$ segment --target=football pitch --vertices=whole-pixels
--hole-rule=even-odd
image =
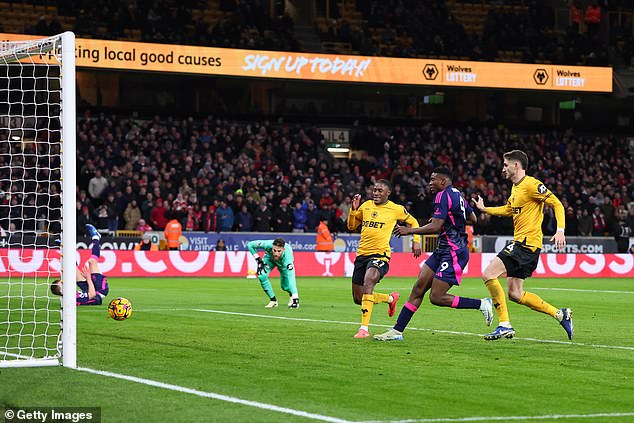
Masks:
[[[287,295],[279,289],[279,278],[271,280],[281,306],[275,310],[263,308],[268,301],[256,279],[204,278],[179,279],[111,278],[109,300],[121,295],[131,300],[135,312],[129,320],[120,322],[107,318],[106,305],[78,308],[78,370],[56,367],[0,370],[0,407],[101,407],[102,421],[161,422],[412,422],[533,421],[634,422],[634,279],[530,279],[524,287],[558,307],[572,307],[576,338],[571,343],[555,319],[509,302],[510,315],[518,337],[487,342],[480,336],[489,331],[479,311],[434,307],[426,299],[400,341],[380,342],[370,339],[353,339],[360,322],[360,308],[352,303],[350,281],[346,278],[299,278],[301,309],[291,310],[286,307]],[[377,292],[401,291],[397,314],[408,295],[414,278],[387,278],[378,285]],[[386,331],[397,318],[388,318],[386,304],[375,305],[370,334]],[[467,279],[452,294],[480,298],[488,295],[481,280]]]

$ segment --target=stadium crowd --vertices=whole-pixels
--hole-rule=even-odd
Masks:
[[[355,19],[355,13],[341,13],[335,8],[334,18],[319,27],[323,41],[350,43],[352,51],[367,55],[406,57],[447,57],[455,59],[518,61],[529,63],[545,63],[631,66],[634,46],[631,40],[631,25],[618,20],[611,21],[609,25],[602,25],[610,11],[623,10],[627,6],[620,2],[573,1],[569,2],[569,11],[562,5],[564,12],[568,12],[568,19],[556,24],[557,11],[549,1],[541,0],[460,2],[440,0],[421,2],[410,0],[372,0],[356,3],[361,16]]]
[[[148,42],[268,50],[301,51],[301,46],[294,34],[293,20],[287,15],[272,16],[260,1],[254,0],[241,1],[221,0],[215,5],[216,9],[212,11],[207,1],[195,0],[178,1],[170,0],[145,0],[125,1],[57,1],[59,15],[74,17],[70,29],[79,37],[141,41]],[[33,25],[26,27],[24,32],[45,35],[59,34],[63,30],[58,17],[54,16],[48,20],[42,15]]]
[[[617,67],[631,67],[634,50],[632,26],[628,18],[608,19],[611,11],[626,11],[629,17],[634,10],[629,2],[614,0],[573,0],[556,9],[549,0],[520,0],[467,2],[439,0],[421,2],[413,0],[369,0],[365,1],[345,1],[317,2],[316,31],[323,42],[334,42],[349,45],[347,50],[333,50],[339,53],[402,57],[446,57],[456,59],[514,61],[576,65],[613,65]],[[175,1],[171,0],[138,0],[129,2],[119,1],[76,2],[57,1],[59,14],[71,17],[63,27],[59,21],[64,16],[41,17],[24,28],[25,33],[49,35],[69,28],[81,37],[113,39],[129,39],[137,41],[268,50],[301,51],[307,49],[295,32],[293,19],[277,4],[273,13],[258,0],[225,0],[210,3],[200,0]],[[558,18],[562,9],[567,18]]]
[[[621,225],[634,226],[634,189],[630,147],[622,137],[586,136],[573,133],[516,133],[509,130],[470,127],[446,128],[429,124],[422,127],[351,128],[351,148],[356,152],[349,160],[332,158],[319,128],[264,122],[238,123],[211,116],[205,119],[157,117],[148,121],[102,114],[93,117],[88,111],[78,122],[78,229],[91,222],[104,232],[119,229],[163,229],[168,219],[177,218],[185,231],[209,231],[314,232],[324,214],[328,216],[331,232],[344,231],[352,196],[359,192],[369,199],[372,182],[386,177],[393,185],[391,199],[408,207],[412,214],[423,223],[431,216],[432,199],[427,190],[428,178],[433,167],[444,165],[453,170],[455,184],[468,197],[480,192],[488,205],[501,205],[509,198],[510,186],[500,175],[502,153],[513,148],[524,149],[534,160],[528,171],[542,180],[562,200],[567,212],[567,235],[612,236]],[[512,232],[512,220],[481,215],[476,234],[507,234]],[[553,212],[547,209],[544,230],[550,234],[556,230]]]

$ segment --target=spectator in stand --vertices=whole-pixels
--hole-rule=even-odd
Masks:
[[[188,203],[184,197],[182,193],[179,192],[176,197],[172,202],[171,211],[172,209],[172,217],[180,221],[182,225],[185,223],[188,216]]]
[[[101,169],[96,169],[95,174],[89,181],[88,186],[88,192],[91,198],[95,204],[101,204],[101,195],[108,185],[108,181],[102,174]]]
[[[207,233],[216,231],[216,216],[213,208],[206,205],[201,206],[201,214],[200,218],[199,229]]]
[[[101,232],[107,232],[108,230],[109,211],[106,204],[101,204],[94,212],[94,218],[96,228]]]
[[[224,200],[220,201],[220,206],[216,210],[217,227],[219,232],[227,232],[232,230],[235,221],[235,217],[232,208],[228,206],[226,202]]]
[[[139,219],[139,222],[136,228],[137,231],[144,232],[151,231],[152,229],[152,227],[143,219]]]
[[[254,198],[252,194],[248,194],[246,197],[245,204],[249,212],[252,213],[258,208],[258,205]]]
[[[119,214],[117,210],[117,205],[115,201],[115,195],[111,191],[108,196],[104,204],[107,209],[107,224],[109,233],[114,233],[118,229],[119,219]]]
[[[295,207],[293,210],[293,228],[292,232],[301,233],[305,232],[306,228],[307,217],[306,208],[303,207],[301,202],[295,202]]]
[[[80,190],[78,194],[77,201],[81,203],[82,206],[87,206],[89,210],[92,210],[94,206],[93,207],[93,202],[88,197],[85,190]],[[82,226],[82,230],[83,232],[83,228]]]
[[[337,208],[344,214],[348,215],[350,211],[351,207],[351,198],[348,194],[344,199],[338,206]]]
[[[542,231],[544,235],[554,235],[557,228],[557,224],[554,211],[551,207],[544,207],[543,213],[544,217],[542,224]]]
[[[86,205],[82,205],[78,200],[77,205],[76,231],[77,235],[83,233],[87,224],[93,225],[93,221],[90,215],[89,207]]]
[[[78,157],[94,157],[80,166],[80,193],[98,173],[113,181],[107,192],[123,194],[115,197],[115,204],[137,200],[144,219],[157,229],[151,215],[158,199],[173,201],[181,193],[184,200],[207,206],[210,212],[221,199],[235,207],[234,214],[241,211],[240,189],[250,213],[258,212],[260,199],[277,207],[282,198],[305,204],[307,231],[314,233],[319,222],[316,207],[309,202],[319,204],[327,191],[333,201],[332,210],[336,216],[347,211],[346,198],[355,192],[363,192],[373,177],[385,173],[394,183],[395,201],[412,205],[411,212],[423,222],[431,216],[432,200],[422,194],[427,183],[419,175],[439,165],[440,159],[465,181],[463,190],[467,196],[480,193],[488,204],[501,205],[510,194],[497,173],[504,145],[516,145],[540,160],[535,163],[535,176],[550,186],[557,187],[560,180],[568,189],[555,192],[578,212],[590,203],[589,218],[595,205],[603,209],[606,197],[612,200],[613,207],[632,202],[631,182],[633,178],[628,145],[623,136],[590,137],[571,132],[516,133],[508,129],[467,127],[444,128],[431,125],[420,127],[355,127],[350,135],[354,149],[369,149],[369,154],[349,160],[335,160],[327,153],[320,130],[298,126],[279,126],[266,122],[242,125],[219,117],[203,119],[175,119],[158,116],[149,121],[86,113],[78,118]],[[476,227],[477,234],[511,233],[510,219],[493,218]],[[11,182],[16,192],[22,181],[15,176],[5,174],[0,165],[0,178]],[[90,193],[82,202],[95,217]],[[199,229],[207,230],[203,220],[202,206]],[[442,147],[446,153],[437,157],[433,153]],[[8,218],[10,208],[6,207],[0,211]],[[125,207],[120,210],[122,225]],[[104,197],[103,193],[95,202],[100,203]],[[610,225],[604,212],[606,227]],[[399,32],[399,26],[389,23]],[[277,157],[277,147],[283,157]],[[229,198],[235,192],[235,202]]]
[[[166,200],[162,201],[159,199],[156,205],[151,214],[150,221],[152,225],[155,230],[164,230],[169,219],[168,218],[170,212],[169,207],[169,202]]]
[[[146,196],[141,203],[140,210],[141,208],[142,218],[147,222],[151,221],[151,216],[152,212],[156,205],[154,199],[153,193],[147,193]]]
[[[240,191],[236,193],[235,200],[234,200],[232,205],[231,206],[233,210],[235,217],[241,211],[242,207],[242,205],[246,203],[245,202],[244,197],[241,190],[237,190]]]
[[[114,205],[115,199],[115,195],[118,190],[119,192],[118,183],[119,178],[117,173],[113,172],[106,187],[103,191],[101,195],[102,199],[109,200],[111,196],[113,198],[110,200]]]
[[[256,210],[253,215],[254,219],[254,223],[253,230],[257,232],[272,232],[272,227],[271,222],[273,218],[272,212],[270,211],[264,198],[263,197],[259,206]]]
[[[151,242],[151,238],[150,234],[144,234],[142,237],[141,241],[134,247],[134,250],[149,251],[158,251],[159,249],[157,244]]]
[[[341,212],[341,213],[337,211],[332,217],[329,223],[329,228],[330,226],[331,231],[335,237],[338,233],[347,232],[347,220],[348,214]]]
[[[590,215],[587,209],[577,210],[577,216],[579,232],[579,236],[592,236],[593,224],[593,219]]]
[[[188,207],[186,220],[184,230],[187,231],[193,231],[199,229],[199,219],[201,214],[197,204],[195,207],[190,205]]]
[[[125,223],[125,230],[135,230],[139,223],[142,215],[136,200],[132,200],[127,206],[125,210],[123,215]]]
[[[596,0],[593,1],[587,6],[584,17],[584,20],[587,26],[588,35],[591,39],[595,37],[598,33],[599,28],[601,21],[601,9],[598,5]]]
[[[574,211],[573,207],[569,206],[566,209],[565,222],[566,220],[566,235],[571,236],[579,236],[579,222],[577,216]]]
[[[224,240],[222,239],[218,239],[216,244],[215,247],[215,251],[227,251],[227,248]]]
[[[614,232],[617,225],[617,219],[615,213],[616,209],[610,196],[605,195],[604,198],[604,204],[599,207],[602,214],[605,220],[605,231],[610,233]]]
[[[605,236],[606,228],[606,224],[605,219],[603,215],[600,211],[600,207],[596,207],[592,216],[593,225],[592,228],[592,236]]]
[[[282,199],[280,203],[280,207],[275,210],[273,214],[273,230],[276,232],[291,232],[293,225],[293,215],[292,211],[288,208],[288,200]]]
[[[123,216],[128,204],[128,202],[126,198],[121,190],[117,190],[115,193],[114,204],[115,211],[117,218],[116,226],[114,230],[121,229],[125,228],[125,222]]]
[[[254,221],[253,216],[250,212],[246,204],[244,204],[241,209],[237,216],[238,232],[250,232],[253,228]]]
[[[307,216],[306,221],[306,232],[315,232],[317,227],[319,223],[319,210],[317,210],[313,201],[309,200],[307,204],[306,215]]]
[[[320,209],[329,209],[333,206],[334,202],[334,200],[331,196],[329,191],[325,191],[319,202],[319,205]]]

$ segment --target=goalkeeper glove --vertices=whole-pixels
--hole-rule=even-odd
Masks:
[[[266,272],[266,266],[264,262],[261,257],[257,257],[259,258],[256,258],[257,268],[256,273],[259,275]]]

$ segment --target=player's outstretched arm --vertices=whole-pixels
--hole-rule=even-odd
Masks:
[[[394,234],[398,236],[419,234],[417,235],[435,234],[440,233],[445,220],[436,218],[431,218],[429,222],[425,225],[421,227],[410,227],[401,225],[397,225],[394,230]]]
[[[487,207],[484,205],[484,201],[480,195],[475,196],[477,197],[473,197],[474,205],[475,203],[476,208],[482,212],[492,215],[499,216],[512,216],[512,209],[508,201],[504,206],[492,207]]]
[[[252,240],[254,241],[249,241],[247,244],[247,248],[250,253],[250,254],[254,256],[254,258],[258,255],[257,251],[260,249],[264,249],[263,244],[266,241],[258,240]]]
[[[479,210],[486,213],[486,206],[484,205],[484,201],[482,197],[479,195],[472,197],[475,207]]]

